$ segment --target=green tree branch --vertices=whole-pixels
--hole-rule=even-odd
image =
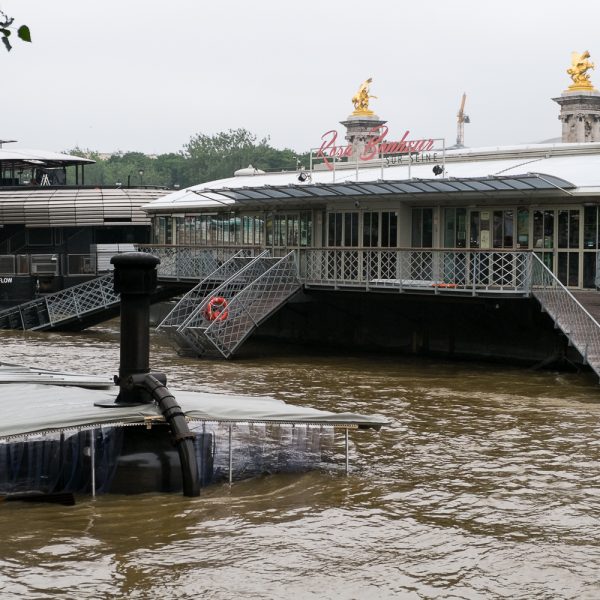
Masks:
[[[7,16],[4,12],[0,11],[0,35],[3,43],[7,51],[12,50],[12,45],[10,42],[10,37],[15,29],[12,26],[14,22],[14,18]],[[31,36],[29,28],[27,25],[20,25],[16,31],[18,38],[26,42],[31,42]]]

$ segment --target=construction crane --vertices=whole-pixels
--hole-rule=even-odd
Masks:
[[[464,113],[464,109],[466,100],[466,93],[463,93],[461,102],[459,110],[457,116],[457,134],[456,147],[460,148],[464,148],[464,123],[470,123],[470,117]]]

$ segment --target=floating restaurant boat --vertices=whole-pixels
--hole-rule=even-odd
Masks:
[[[121,295],[121,363],[118,377],[112,382],[107,377],[86,376],[8,365],[0,365],[0,383],[5,399],[0,410],[0,499],[73,503],[73,494],[166,492],[183,491],[186,496],[198,496],[201,486],[218,481],[250,476],[266,472],[305,469],[323,464],[325,453],[333,451],[333,432],[340,430],[345,433],[346,470],[348,466],[348,430],[362,428],[378,429],[387,422],[383,417],[324,411],[287,404],[274,398],[233,396],[168,390],[164,374],[150,372],[148,326],[149,294],[155,283],[156,258],[134,252],[116,257],[116,284]]]
[[[585,58],[568,69],[574,83],[556,99],[563,127],[561,142],[497,148],[465,148],[462,141],[450,148],[436,135],[415,140],[404,127],[401,134],[391,135],[387,123],[369,108],[369,79],[362,85],[353,99],[355,110],[343,122],[346,144],[334,129],[323,133],[309,164],[291,172],[265,173],[257,169],[242,169],[231,178],[204,183],[163,196],[142,207],[152,222],[152,242],[138,248],[161,259],[158,282],[166,290],[178,284],[189,290],[159,324],[159,330],[168,334],[183,354],[232,358],[251,335],[315,345],[476,360],[499,360],[536,366],[590,367],[600,377],[600,94],[588,80],[589,61]],[[92,316],[110,315],[106,291],[109,279],[99,279],[88,286],[46,296],[38,302],[0,312],[0,328],[55,329],[74,323],[84,326]],[[458,126],[466,122],[462,104]],[[171,288],[172,297],[182,292]]]
[[[561,106],[562,138],[558,143],[482,148],[448,147],[442,138],[412,139],[408,131],[392,137],[385,122],[368,108],[368,80],[354,99],[355,111],[343,121],[346,142],[333,130],[324,133],[308,164],[295,172],[275,173],[243,172],[232,178],[204,183],[166,195],[144,207],[153,221],[153,243],[143,249],[161,257],[160,280],[197,281],[197,286],[163,322],[160,329],[170,333],[183,352],[231,357],[253,330],[256,334],[309,343],[473,359],[488,359],[544,365],[573,363],[590,366],[600,376],[600,259],[600,94],[585,77],[585,63],[568,70],[577,80],[555,101]],[[231,258],[228,280],[213,291],[228,302],[229,317],[225,323],[207,319],[204,311],[212,295],[206,290],[211,275],[223,275],[216,267],[201,269],[210,251],[222,262]],[[258,276],[249,284],[243,283],[251,270],[235,252],[253,256]],[[268,255],[274,260],[269,276],[258,267]],[[240,276],[236,280],[232,265],[237,264]]]
[[[150,221],[140,206],[165,194],[167,190],[154,187],[118,184],[110,186],[87,185],[85,178],[85,168],[95,161],[83,157],[42,150],[24,149],[5,140],[0,142],[0,306],[10,306],[30,300],[38,295],[57,291],[88,280],[108,271],[110,257],[117,252],[134,250],[133,244],[148,242]]]

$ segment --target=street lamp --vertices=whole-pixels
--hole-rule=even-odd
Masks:
[[[137,172],[139,173],[140,181],[140,187],[142,186],[143,180],[144,171],[145,170],[141,169]]]

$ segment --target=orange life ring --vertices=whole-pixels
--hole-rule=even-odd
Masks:
[[[210,299],[204,311],[204,315],[208,321],[213,321],[217,320],[219,321],[223,321],[227,319],[228,315],[228,311],[227,309],[228,303],[226,299],[222,297],[215,296]]]
[[[445,288],[456,288],[458,287],[457,284],[453,283],[436,283],[432,284],[432,287]]]

